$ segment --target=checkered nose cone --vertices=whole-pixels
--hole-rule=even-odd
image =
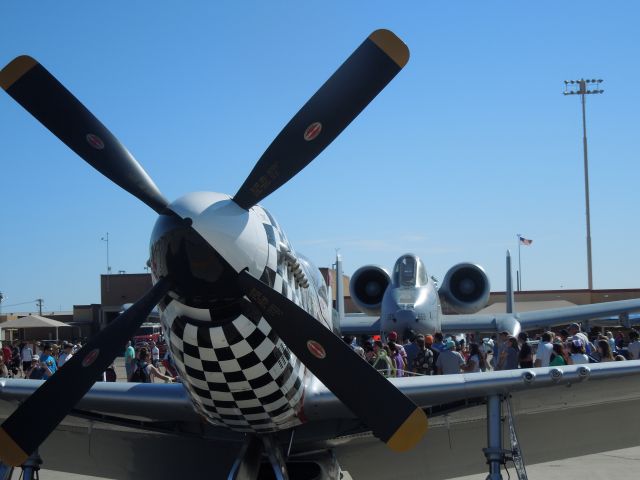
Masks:
[[[168,342],[177,367],[196,409],[214,424],[223,424],[237,431],[250,432],[269,432],[300,424],[297,416],[302,405],[304,367],[289,351],[263,318],[243,315],[224,325],[212,327],[184,316],[163,319],[168,323]]]
[[[210,320],[211,312],[205,309],[199,310],[199,321],[179,313],[181,308],[167,308],[162,316],[169,347],[179,372],[197,410],[212,423],[225,425],[240,432],[271,432],[298,425],[304,389],[305,368],[275,333],[256,308],[240,308],[233,318]],[[268,240],[268,259],[261,277],[262,281],[298,304],[310,303],[288,271],[282,252],[290,249],[288,241],[271,215],[259,206],[253,208],[262,223]]]

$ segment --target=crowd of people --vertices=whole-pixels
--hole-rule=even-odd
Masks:
[[[389,332],[384,343],[380,337],[361,337],[357,343],[353,336],[344,336],[343,340],[385,377],[392,377],[483,372],[489,370],[508,370],[522,368],[542,367],[640,359],[640,334],[635,330],[630,330],[626,338],[621,332],[615,336],[609,331],[604,332],[596,327],[587,335],[577,323],[573,323],[557,332],[546,331],[531,340],[526,332],[520,332],[516,338],[505,331],[491,338],[475,342],[472,335],[460,338],[446,337],[440,332],[430,335],[417,334],[405,342],[401,342],[396,332]],[[36,379],[48,379],[82,347],[82,342],[64,342],[60,345],[49,342],[33,342],[3,342],[0,358],[0,377]],[[177,372],[168,352],[161,361],[159,346],[152,342],[135,348],[129,340],[123,353],[126,381],[149,383],[157,379],[166,382],[179,381]],[[103,374],[102,381],[116,381],[118,377],[112,364]],[[159,369],[164,366],[164,373]]]
[[[343,340],[385,377],[392,377],[483,372],[490,370],[503,370],[640,359],[640,344],[638,331],[630,330],[627,339],[621,332],[615,336],[609,331],[604,332],[596,326],[587,336],[578,323],[573,323],[557,332],[547,331],[531,339],[526,332],[521,332],[515,337],[505,330],[498,335],[475,342],[472,335],[460,338],[446,337],[441,333],[430,335],[417,334],[405,342],[399,341],[397,332],[389,332],[386,343],[379,337],[361,337],[358,342],[353,336],[344,336]]]
[[[72,357],[82,346],[81,342],[73,343],[65,341],[60,345],[50,342],[27,342],[16,340],[12,342],[8,341],[2,342],[2,355],[0,355],[0,378],[11,378],[46,379],[50,377]]]
[[[16,340],[12,342],[8,341],[3,342],[0,358],[0,378],[19,378],[45,380],[49,378],[71,358],[82,346],[81,342],[74,343],[65,341],[59,345],[53,342],[25,342]],[[154,342],[140,346],[136,350],[129,341],[124,352],[125,377],[119,380],[133,381],[143,383],[150,383],[157,379],[167,382],[175,381],[177,374],[167,355],[162,363],[165,367],[165,373],[160,372],[160,350]],[[107,381],[118,381],[115,367],[112,363],[98,380]]]

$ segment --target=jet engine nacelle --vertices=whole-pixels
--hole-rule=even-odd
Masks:
[[[478,265],[470,263],[462,263],[454,266],[447,272],[441,286],[438,291],[441,301],[458,313],[463,314],[468,314],[475,313],[487,305],[490,293],[490,285],[488,277],[483,268]]]
[[[384,294],[390,282],[390,275],[384,268],[377,266],[371,265],[359,268],[352,276],[350,282],[350,295],[355,304],[365,313],[369,315],[379,315],[381,310],[381,305]]]

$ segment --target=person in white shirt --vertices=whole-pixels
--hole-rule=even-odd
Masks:
[[[635,360],[640,359],[640,348],[639,333],[635,330],[631,330],[629,333],[630,342],[627,347],[629,353],[631,358],[631,360]]]
[[[579,364],[589,364],[589,359],[585,352],[584,346],[581,340],[577,339],[573,339],[569,344],[570,348],[570,354],[569,358],[570,360],[570,364],[576,365]]]
[[[31,364],[33,356],[33,352],[29,344],[24,344],[24,345],[21,351],[22,368],[26,378],[27,371],[31,368]]]
[[[536,357],[534,367],[547,367],[549,366],[551,354],[553,350],[552,337],[552,333],[547,331],[543,333],[541,342],[538,345],[535,357]]]
[[[160,359],[159,349],[156,344],[155,342],[151,342],[151,347],[152,363],[154,367],[158,368]]]
[[[72,354],[73,344],[72,344],[65,342],[63,345],[63,351],[58,357],[57,364],[58,368],[62,367],[72,356]]]

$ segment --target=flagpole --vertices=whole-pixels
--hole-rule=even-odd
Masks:
[[[519,263],[518,272],[518,291],[521,291],[522,269],[521,271],[521,239],[520,241],[521,235],[517,233],[518,245],[518,265]]]

